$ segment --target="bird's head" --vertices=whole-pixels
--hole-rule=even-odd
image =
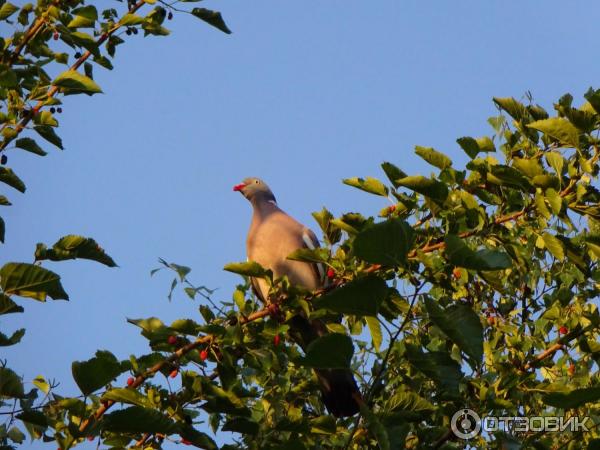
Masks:
[[[243,180],[242,183],[238,184],[233,187],[233,191],[238,191],[251,202],[264,201],[276,203],[275,197],[267,184],[259,178],[253,177],[248,177]]]

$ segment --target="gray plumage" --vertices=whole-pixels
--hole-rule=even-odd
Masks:
[[[318,240],[313,232],[280,209],[277,205],[274,195],[266,184],[258,178],[247,178],[233,189],[240,192],[251,202],[253,209],[252,220],[247,238],[247,256],[249,260],[256,261],[264,267],[272,270],[274,279],[286,275],[291,283],[313,291],[324,287],[325,277],[324,270],[320,265],[288,260],[287,256],[299,248],[315,248],[319,246]],[[359,410],[360,393],[350,370],[333,369],[329,370],[315,370],[321,389],[325,405],[331,414],[338,417],[355,415]],[[289,334],[305,351],[308,345],[317,338],[328,333],[325,324],[319,320],[309,321],[305,316],[297,315],[288,321],[290,328]],[[264,303],[268,297],[268,285],[263,279],[252,279],[253,290]]]

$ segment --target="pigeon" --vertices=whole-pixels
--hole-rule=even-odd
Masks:
[[[259,178],[251,177],[233,187],[233,191],[238,191],[251,203],[253,210],[252,220],[247,237],[247,258],[272,271],[275,279],[286,275],[291,284],[313,291],[324,288],[326,280],[324,269],[321,264],[309,263],[286,259],[295,250],[306,248],[311,249],[319,248],[319,242],[314,232],[297,221],[279,208],[274,195],[266,183]],[[347,369],[315,369],[324,404],[329,412],[336,417],[349,417],[359,412],[362,398],[352,372]],[[324,322],[320,320],[309,320],[303,315],[298,314],[288,320],[290,337],[305,351],[311,342],[329,333]],[[269,302],[268,296],[269,286],[263,278],[251,278],[252,288],[257,297],[268,306]]]

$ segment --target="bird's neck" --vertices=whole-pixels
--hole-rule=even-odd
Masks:
[[[261,218],[264,218],[269,215],[280,210],[274,198],[274,197],[261,196],[256,198],[253,198],[251,202],[253,207],[254,215]]]

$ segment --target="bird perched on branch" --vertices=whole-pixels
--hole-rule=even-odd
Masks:
[[[316,291],[324,286],[325,274],[322,265],[291,260],[286,257],[296,250],[304,248],[313,249],[319,247],[318,240],[313,232],[280,209],[272,192],[265,182],[258,178],[245,178],[242,183],[234,186],[233,190],[238,191],[252,204],[253,210],[252,220],[247,238],[247,256],[249,260],[255,261],[265,268],[272,270],[274,279],[286,275],[292,284]],[[360,393],[352,372],[347,369],[315,369],[322,394],[323,402],[330,413],[337,417],[351,416],[359,412]],[[305,352],[310,343],[329,332],[321,320],[308,320],[304,315],[297,315],[288,321],[290,327],[289,334]],[[264,303],[268,303],[269,286],[265,280],[260,278],[251,278],[252,286],[255,293]]]

